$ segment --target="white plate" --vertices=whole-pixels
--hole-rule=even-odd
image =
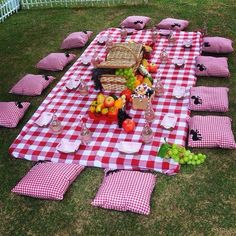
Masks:
[[[105,44],[108,39],[108,37],[106,36],[102,36],[97,40],[98,44]]]
[[[79,79],[77,80],[71,79],[65,84],[67,85],[65,85],[68,90],[72,90],[77,89],[81,82],[81,80]]]
[[[192,45],[192,40],[186,40],[183,42],[183,46],[187,48],[190,48]]]
[[[173,90],[173,96],[179,99],[184,97],[186,92],[186,88],[182,86],[175,86]]]
[[[130,28],[126,28],[127,34],[130,35],[134,33],[135,29]]]
[[[81,141],[80,140],[76,141],[73,142],[66,139],[62,139],[60,143],[57,145],[56,149],[61,152],[66,153],[73,153],[77,151],[78,150],[81,143]]]
[[[47,126],[51,121],[53,117],[53,114],[48,112],[43,112],[38,118],[35,122],[38,126],[42,127],[43,126]]]
[[[181,58],[174,58],[173,60],[172,58],[172,63],[176,66],[180,67],[184,65],[185,65],[185,59]]]
[[[81,63],[86,66],[90,65],[92,57],[90,56],[85,57],[85,56],[81,58]]]
[[[122,142],[118,143],[117,147],[119,151],[124,153],[131,154],[139,152],[139,151],[141,147],[142,143],[137,142],[133,142],[121,141]]]
[[[158,32],[160,35],[165,36],[169,36],[171,32],[171,30],[163,29],[159,29]]]
[[[178,117],[174,114],[166,114],[161,122],[161,126],[162,126],[166,129],[174,128],[176,124],[177,118]]]

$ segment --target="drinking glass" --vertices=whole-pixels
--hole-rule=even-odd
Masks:
[[[146,122],[143,128],[141,135],[143,143],[147,144],[152,142],[154,134],[153,133],[152,129],[150,127],[148,122]]]
[[[59,122],[58,118],[56,114],[56,112],[54,109],[53,112],[54,113],[53,116],[51,123],[49,125],[49,129],[55,134],[60,134],[62,130],[62,126],[60,120]]]

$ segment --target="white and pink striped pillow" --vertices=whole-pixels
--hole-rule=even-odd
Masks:
[[[61,47],[61,49],[65,49],[78,48],[85,46],[85,45],[91,36],[93,32],[91,31],[82,31],[80,32],[74,32],[68,35],[63,41]]]
[[[66,65],[70,63],[70,62],[76,58],[76,55],[67,53],[51,53],[45,57],[38,62],[36,66],[39,69],[53,71],[59,71],[63,70]]]
[[[228,111],[228,107],[229,103],[228,98],[228,93],[229,89],[225,87],[208,87],[200,86],[198,87],[192,87],[190,91],[189,109],[191,110],[198,111],[207,111],[220,112],[224,112]]]
[[[41,94],[42,92],[55,78],[51,76],[40,75],[26,74],[21,80],[16,83],[10,91],[9,93],[17,94],[21,95],[36,96]]]
[[[34,166],[20,181],[11,191],[18,194],[37,198],[55,200],[62,200],[66,191],[71,184],[81,172],[84,168],[83,166],[75,164],[56,163],[50,162],[42,162],[44,163],[39,163]]]
[[[196,69],[195,71],[197,76],[204,76],[223,77],[229,77],[230,75],[230,73],[228,67],[228,62],[227,64],[228,59],[225,57],[220,57],[202,56],[198,56],[196,59]]]
[[[234,51],[233,47],[232,46],[232,40],[222,37],[205,37],[203,40],[203,45],[202,50],[203,52],[216,53],[230,53]]]
[[[137,171],[131,171],[120,170],[112,172],[108,172],[106,176],[104,177],[103,182],[99,189],[95,198],[92,203],[93,206],[101,207],[107,209],[111,209],[121,211],[129,211],[142,214],[148,215],[150,212],[150,204],[151,194],[155,186],[156,178],[154,174],[148,173],[144,173]]]
[[[209,148],[220,147],[218,148],[232,149],[236,148],[236,146],[233,133],[231,129],[231,120],[229,117],[223,116],[201,116],[197,115],[190,118],[189,123],[189,129],[188,146],[190,147],[205,148],[203,147]]]
[[[170,18],[164,18],[166,19],[161,20],[161,22],[156,25],[157,28],[162,29],[171,29],[179,31],[183,30],[189,25],[189,21],[180,19]]]
[[[8,128],[12,128],[16,127],[20,120],[24,115],[30,105],[30,103],[28,102],[0,102],[0,126],[6,127]]]

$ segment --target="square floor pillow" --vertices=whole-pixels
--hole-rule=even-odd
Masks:
[[[65,49],[78,48],[85,46],[85,45],[89,39],[93,32],[91,31],[82,31],[80,32],[74,32],[68,35],[63,41],[61,47],[61,49]]]
[[[26,74],[21,80],[16,83],[10,91],[9,93],[32,96],[40,95],[42,92],[55,78],[51,76],[44,75],[40,75]]]
[[[195,71],[197,76],[204,76],[223,77],[229,77],[230,75],[230,73],[228,67],[228,62],[227,64],[228,59],[225,57],[220,57],[202,56],[198,56],[196,59],[196,67]]]
[[[150,17],[142,16],[130,16],[128,17],[121,22],[120,25],[121,27],[130,28],[134,29],[139,30],[143,29],[148,22],[150,21]]]
[[[58,200],[62,200],[66,191],[71,184],[76,178],[84,168],[83,166],[75,164],[56,163],[50,162],[43,162],[35,165],[19,182],[11,191],[18,194],[38,198],[45,199]]]
[[[231,120],[229,117],[223,116],[200,116],[196,115],[189,119],[189,130],[188,145],[189,147],[206,148],[215,148],[213,147],[219,148],[232,149],[236,148],[236,146],[233,133],[231,129]]]
[[[202,50],[203,52],[214,53],[230,53],[234,51],[234,50],[232,46],[232,40],[226,38],[220,37],[206,37],[204,38],[203,39],[203,45]]]
[[[64,69],[64,67],[76,58],[76,55],[67,53],[51,53],[45,57],[37,63],[36,67],[39,69],[53,71],[60,71]]]
[[[160,23],[156,25],[157,28],[162,29],[171,29],[179,31],[183,30],[189,25],[189,21],[180,19],[170,18],[166,18],[164,19],[160,22]]]
[[[129,211],[141,214],[149,215],[150,211],[150,203],[151,195],[156,183],[156,178],[154,174],[135,171],[115,170],[117,171],[110,171],[106,174],[93,202],[92,200],[92,205],[94,206],[121,211]]]
[[[8,128],[12,128],[16,127],[19,122],[24,115],[30,105],[30,103],[28,102],[0,102],[0,126],[6,127]]]
[[[207,111],[220,112],[224,112],[228,111],[228,107],[229,103],[228,98],[228,93],[229,89],[225,87],[208,87],[201,86],[197,87],[192,87],[190,91],[190,95],[189,108],[190,110],[199,111]]]

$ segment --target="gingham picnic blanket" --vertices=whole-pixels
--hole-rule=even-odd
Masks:
[[[172,94],[174,85],[189,87],[194,85],[196,80],[195,73],[195,57],[200,54],[201,34],[196,32],[176,32],[177,41],[175,46],[168,46],[168,41],[166,37],[160,37],[155,45],[153,54],[149,61],[158,64],[162,80],[166,89],[165,95],[154,98],[153,105],[156,115],[156,119],[152,122],[151,127],[154,133],[154,138],[151,144],[143,144],[138,154],[125,154],[118,151],[117,146],[120,141],[126,141],[141,142],[141,133],[145,123],[144,112],[130,109],[128,112],[135,122],[136,126],[134,133],[128,134],[115,123],[111,124],[104,121],[97,122],[89,118],[87,114],[90,104],[96,98],[98,91],[94,90],[94,86],[91,80],[93,65],[85,66],[81,64],[80,58],[85,57],[92,56],[95,49],[100,57],[104,59],[106,54],[105,50],[105,46],[98,44],[97,41],[100,37],[109,33],[115,42],[120,42],[120,30],[116,28],[111,29],[100,32],[87,48],[81,56],[65,74],[43,102],[24,127],[9,149],[10,153],[16,158],[20,158],[33,161],[46,160],[54,162],[75,163],[87,166],[92,166],[113,169],[148,169],[171,175],[175,174],[179,171],[180,165],[171,159],[163,159],[157,156],[158,149],[164,141],[165,136],[170,143],[185,145],[188,130],[187,119],[189,116],[188,106],[189,102],[188,95],[183,99],[175,99]],[[74,141],[79,139],[80,135],[79,115],[84,115],[87,119],[87,125],[92,133],[92,141],[87,145],[81,145],[78,151],[74,154],[65,154],[55,150],[60,141],[64,138]],[[53,134],[47,127],[39,127],[34,123],[43,111],[51,112],[55,109],[56,113],[62,123],[63,129],[62,133],[58,135]],[[67,91],[65,85],[72,78],[82,78],[89,86],[90,92],[88,96],[81,96],[78,91]],[[159,55],[163,47],[167,47],[167,51],[171,60],[173,57],[185,58],[186,63],[184,68],[177,68],[170,62],[166,64],[160,64],[159,59]],[[173,113],[177,115],[177,123],[173,130],[168,130],[164,129],[160,126],[160,122],[166,113]],[[145,43],[150,42],[151,38],[151,30],[144,30],[136,32],[125,40]],[[193,44],[192,48],[184,48],[182,45],[183,41],[188,39],[192,40]],[[158,74],[152,74],[154,79]]]

